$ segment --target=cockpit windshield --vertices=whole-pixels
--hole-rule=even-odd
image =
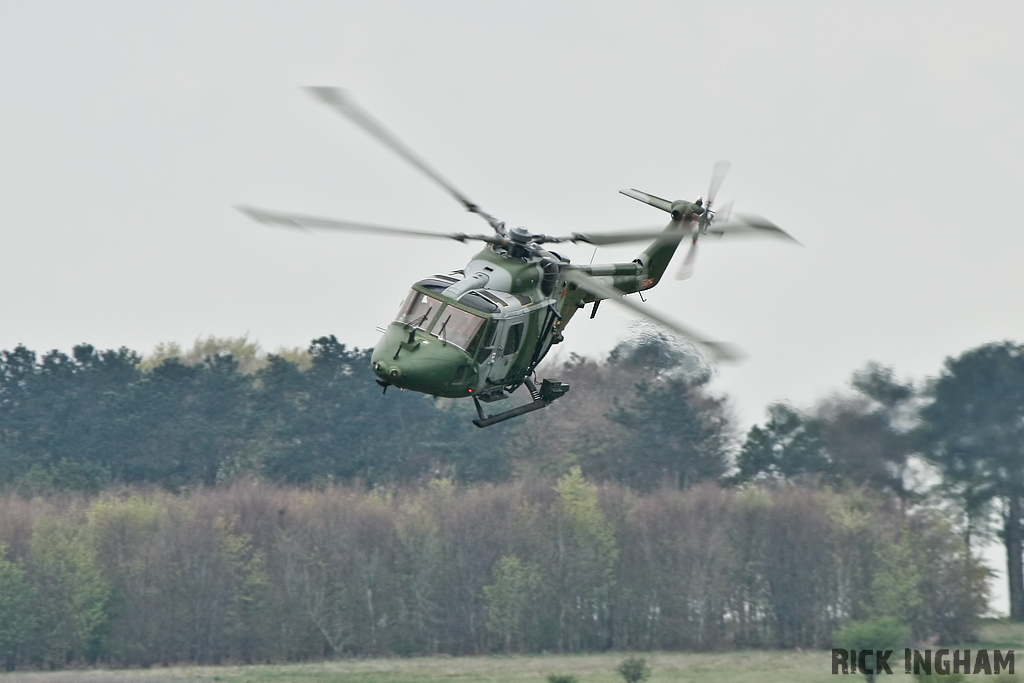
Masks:
[[[397,322],[414,327],[425,330],[432,317],[441,308],[442,304],[439,300],[415,290],[411,290],[401,307],[396,318]]]
[[[475,314],[450,306],[448,306],[437,319],[429,332],[441,340],[468,351],[471,343],[485,322],[484,318]]]

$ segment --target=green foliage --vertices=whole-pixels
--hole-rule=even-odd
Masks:
[[[872,585],[871,594],[873,598],[872,613],[879,618],[890,617],[912,627],[918,637],[927,636],[926,627],[922,612],[924,605],[922,586],[924,579],[920,565],[923,559],[913,536],[904,529],[896,543],[881,545],[878,551],[878,563]]]
[[[930,675],[923,672],[918,673],[913,679],[921,683],[961,683],[969,679],[962,673],[954,673],[940,674],[933,671]],[[986,681],[998,682],[1000,677],[994,679],[986,678]]]
[[[168,625],[176,614],[175,593],[171,587],[177,571],[172,544],[168,538],[170,527],[182,523],[170,498],[133,496],[125,498],[104,497],[92,504],[86,511],[90,532],[95,540],[96,556],[104,576],[111,584],[111,628],[108,640],[110,657],[126,666],[151,665],[163,645],[175,642],[175,635]]]
[[[769,420],[763,427],[755,425],[748,433],[737,460],[738,472],[733,476],[736,482],[745,482],[760,478],[794,479],[808,475],[818,475],[829,481],[835,479],[837,473],[821,439],[819,425],[786,403],[775,403],[768,407]]]
[[[382,397],[369,367],[369,352],[347,348],[332,336],[315,339],[308,352],[287,351],[266,355],[248,338],[198,340],[188,354],[175,345],[164,345],[145,364],[130,350],[99,351],[88,345],[76,346],[70,356],[54,351],[41,357],[21,346],[0,356],[0,479],[27,496],[69,489],[96,493],[111,482],[158,484],[171,490],[197,485],[213,486],[248,477],[267,477],[280,481],[317,485],[358,479],[370,486],[415,481],[429,472],[461,481],[500,481],[512,475],[510,452],[492,446],[491,439],[516,431],[512,423],[482,432],[471,425],[473,406],[401,391]]]
[[[966,516],[967,541],[977,519],[984,516],[991,501],[998,498],[1006,505],[1002,535],[1008,557],[1014,558],[1007,571],[1011,619],[1024,620],[1024,543],[1024,462],[1019,447],[1024,437],[1024,345],[1004,342],[985,345],[946,360],[941,376],[933,384],[930,391],[931,402],[923,408],[919,440],[928,457],[942,472],[946,491],[959,499]]]
[[[876,615],[917,607],[913,627],[921,639],[961,637],[984,607],[984,580],[961,540],[940,517],[919,513],[909,517],[865,493],[823,493],[800,487],[730,490],[709,486],[639,495],[618,486],[594,486],[575,469],[556,482],[542,480],[468,488],[440,479],[425,487],[288,489],[252,482],[176,495],[154,490],[75,503],[56,497],[25,501],[0,497],[0,543],[6,543],[9,557],[0,564],[0,597],[32,603],[25,622],[0,621],[0,643],[17,666],[83,664],[95,659],[111,666],[150,666],[166,662],[278,661],[402,654],[623,650],[729,649],[753,644],[822,649],[836,626],[832,620],[877,590]]]
[[[570,674],[558,674],[552,673],[547,676],[548,683],[578,683],[579,679],[576,675]]]
[[[13,669],[19,652],[27,642],[34,628],[35,622],[33,609],[36,599],[36,594],[32,587],[26,580],[24,570],[20,564],[9,561],[6,557],[6,547],[0,543],[0,658],[4,661],[7,670]]]
[[[565,648],[572,649],[596,645],[603,636],[607,623],[611,594],[615,584],[615,564],[619,556],[613,526],[609,524],[599,506],[596,487],[585,480],[579,467],[573,467],[570,472],[559,480],[555,488],[558,497],[554,512],[554,528],[551,540],[554,544],[555,562],[553,567],[555,598],[559,606],[559,622]]]
[[[240,373],[251,374],[266,368],[272,358],[277,357],[294,364],[301,370],[307,370],[311,365],[311,357],[305,348],[297,347],[281,347],[272,353],[265,352],[257,341],[249,339],[247,334],[240,337],[218,337],[212,335],[205,337],[198,337],[193,343],[192,347],[186,350],[177,342],[158,343],[151,352],[144,357],[138,366],[142,372],[149,372],[163,363],[173,359],[185,365],[194,366],[202,365],[211,357],[230,356],[238,362]]]
[[[383,397],[369,367],[370,351],[348,348],[331,335],[314,340],[310,347],[312,366],[305,372],[282,358],[272,357],[268,367],[256,375],[259,387],[255,395],[255,416],[267,429],[271,447],[263,465],[265,474],[278,481],[319,484],[360,479],[369,485],[414,481],[428,472],[450,476],[460,481],[501,480],[509,476],[509,462],[501,450],[491,447],[491,440],[516,427],[502,424],[485,435],[471,425],[469,404],[438,402],[412,392],[392,392]]]
[[[516,434],[516,447],[508,454],[515,459],[516,471],[558,477],[578,465],[591,481],[622,483],[638,490],[651,490],[664,484],[683,487],[718,478],[725,470],[733,451],[735,436],[727,400],[710,392],[708,368],[693,348],[644,329],[616,347],[605,360],[596,361],[573,354],[557,367],[545,370],[572,385],[575,398],[557,403],[547,410],[531,415],[529,428]]]
[[[981,622],[981,616],[989,602],[990,594],[989,581],[991,574],[971,552],[965,540],[955,532],[949,521],[932,514],[923,514],[910,522],[909,531],[914,538],[917,567],[922,577],[919,588],[924,599],[923,609],[919,612],[925,619],[911,624],[915,630],[914,636],[928,632],[944,643],[962,643],[976,640]]]
[[[875,401],[883,407],[890,409],[897,409],[905,406],[907,402],[914,397],[915,391],[913,386],[905,384],[898,380],[892,368],[872,362],[866,365],[862,370],[855,372],[851,380],[851,386],[863,395]]]
[[[103,652],[103,639],[109,626],[110,585],[98,567],[92,536],[77,517],[45,518],[36,523],[31,541],[30,574],[38,598],[36,605],[37,649],[33,655],[50,666],[60,666],[68,656],[82,656],[88,661],[95,661]]]
[[[146,365],[129,349],[101,351],[87,345],[39,356],[22,346],[0,353],[0,476],[9,490],[38,498],[25,522],[0,516],[0,539],[10,554],[0,572],[16,601],[32,598],[31,620],[0,634],[0,646],[19,666],[103,660],[137,666],[180,660],[198,662],[398,654],[752,647],[824,647],[839,621],[898,617],[918,640],[962,641],[974,634],[985,603],[985,574],[950,521],[923,508],[903,486],[918,393],[878,365],[855,374],[852,394],[829,400],[804,413],[783,404],[771,407],[768,421],[750,431],[737,460],[742,491],[717,488],[735,447],[726,399],[708,393],[708,372],[685,351],[652,341],[619,347],[604,363],[573,358],[563,377],[584,394],[524,419],[477,431],[469,421],[472,405],[393,391],[383,398],[369,368],[369,354],[328,336],[315,339],[305,354],[264,354],[248,340],[207,340],[193,357],[169,347],[160,363]],[[971,516],[997,500],[1007,505],[1006,541],[1021,534],[1020,416],[1016,412],[1021,348],[994,344],[949,362],[922,417],[921,442]],[[179,494],[107,495],[83,505],[57,497],[68,490],[96,493],[112,484],[152,483]],[[262,485],[256,481],[301,484],[303,492]]]
[[[765,511],[764,541],[756,560],[762,564],[761,572],[767,589],[772,598],[770,605],[774,630],[772,641],[779,647],[793,647],[806,642],[822,643],[823,635],[834,628],[829,606],[838,587],[834,576],[839,572],[842,561],[839,555],[855,548],[841,548],[836,542],[836,524],[828,517],[833,500],[825,493],[803,488],[784,487],[773,498],[772,503]]]
[[[635,656],[631,656],[622,661],[616,669],[627,683],[640,683],[648,678],[651,674],[651,668],[645,658]]]
[[[212,335],[197,338],[190,349],[186,351],[177,342],[159,343],[154,349],[140,364],[140,370],[147,372],[172,359],[189,366],[201,365],[211,358],[221,356],[230,356],[238,363],[240,372],[247,374],[254,372],[265,365],[267,356],[258,342],[249,340],[247,334],[240,337],[217,337]]]
[[[562,529],[570,535],[570,541],[582,546],[588,546],[594,549],[596,556],[601,558],[610,566],[614,559],[615,552],[613,530],[605,520],[599,506],[596,486],[586,481],[580,467],[573,467],[570,472],[560,479],[555,487],[558,497],[559,519],[566,524]]]
[[[904,646],[910,634],[909,629],[893,617],[882,617],[864,621],[849,621],[839,630],[834,633],[832,639],[835,647],[851,650],[884,650],[888,649],[897,650]]]
[[[227,643],[225,650],[238,652],[244,661],[251,662],[268,649],[273,632],[265,626],[271,591],[270,578],[266,572],[263,552],[253,546],[251,536],[234,532],[238,520],[230,522],[221,516],[214,523],[215,530],[219,532],[223,558],[230,583],[230,591],[224,616]]]
[[[619,405],[606,417],[625,428],[628,435],[621,445],[618,455],[629,463],[628,469],[616,472],[617,478],[639,488],[650,489],[665,483],[681,489],[706,481],[717,481],[728,470],[726,457],[731,434],[724,399],[712,396],[703,389],[707,379],[696,380],[687,378],[667,377],[654,381],[642,381],[636,385],[636,399],[627,406]],[[635,452],[642,463],[627,456]]]
[[[513,638],[521,637],[530,606],[535,601],[540,582],[539,568],[535,565],[523,562],[514,556],[504,556],[495,565],[493,571],[493,583],[483,587],[487,619],[487,627],[502,643],[506,652],[511,651]]]
[[[369,351],[349,348],[330,335],[313,340],[307,351],[283,350],[269,355],[245,336],[236,338],[200,337],[189,350],[173,343],[159,345],[146,359],[127,349],[101,351],[83,343],[67,355],[55,350],[40,357],[23,346],[0,354],[0,471],[3,481],[27,495],[66,490],[97,492],[111,483],[154,483],[171,490],[197,485],[214,486],[253,476],[310,486],[359,480],[371,486],[413,482],[425,477],[448,477],[459,482],[506,481],[517,472],[542,471],[557,475],[577,463],[595,480],[622,482],[648,490],[667,481],[682,487],[722,476],[734,439],[725,400],[707,392],[708,371],[691,351],[652,336],[618,348],[603,363],[575,362],[565,369],[588,395],[586,401],[565,403],[567,411],[552,411],[554,423],[539,415],[478,430],[472,426],[473,408],[467,401],[437,400],[410,392],[392,392],[382,397],[369,366]]]
[[[27,492],[74,488],[94,491],[110,480],[110,473],[104,462],[109,453],[108,438],[119,431],[120,421],[114,416],[121,407],[118,389],[138,380],[138,355],[126,349],[99,351],[87,344],[75,346],[70,356],[54,350],[40,357],[22,346],[0,355],[0,442],[5,452],[14,456],[7,464],[9,480]]]
[[[749,431],[736,463],[739,470],[732,478],[737,484],[759,479],[794,480],[815,478],[834,486],[864,485],[891,492],[902,498],[909,497],[904,480],[910,454],[915,450],[911,433],[915,420],[915,389],[898,381],[891,369],[874,363],[853,374],[850,384],[856,393],[836,396],[820,402],[806,414],[785,403],[776,403],[768,407],[768,420],[764,426],[756,425]]]

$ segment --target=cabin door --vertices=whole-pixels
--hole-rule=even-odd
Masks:
[[[514,365],[518,355],[523,349],[523,342],[526,330],[526,316],[518,316],[503,321],[499,327],[496,335],[497,343],[494,349],[494,360],[487,378],[494,384],[505,384],[510,378],[506,377]]]

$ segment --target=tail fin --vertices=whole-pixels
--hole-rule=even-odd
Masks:
[[[634,189],[619,191],[624,195],[655,207],[673,215],[663,235],[658,237],[636,260],[644,267],[640,287],[642,291],[658,285],[682,239],[689,234],[690,221],[684,219],[679,211],[681,204],[689,204],[685,202],[674,202]]]

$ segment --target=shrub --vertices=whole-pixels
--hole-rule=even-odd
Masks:
[[[852,621],[845,624],[843,628],[833,634],[834,645],[847,650],[899,650],[910,635],[910,629],[892,617],[883,617],[865,621]],[[870,670],[874,668],[874,655],[867,657],[864,663]],[[867,681],[876,681],[877,672],[867,674]]]
[[[553,673],[548,675],[547,679],[548,683],[578,683],[578,677],[571,674],[555,674]]]
[[[838,648],[863,650],[870,649],[875,650],[898,649],[902,647],[909,636],[909,629],[893,617],[884,617],[863,621],[852,621],[847,623],[838,631],[833,634],[833,642]]]
[[[651,673],[651,668],[645,659],[641,657],[631,656],[621,662],[617,669],[618,673],[625,679],[626,683],[640,683],[648,678]]]
[[[914,679],[920,683],[962,683],[968,679],[961,673],[939,674],[934,672],[930,674],[919,673]]]

